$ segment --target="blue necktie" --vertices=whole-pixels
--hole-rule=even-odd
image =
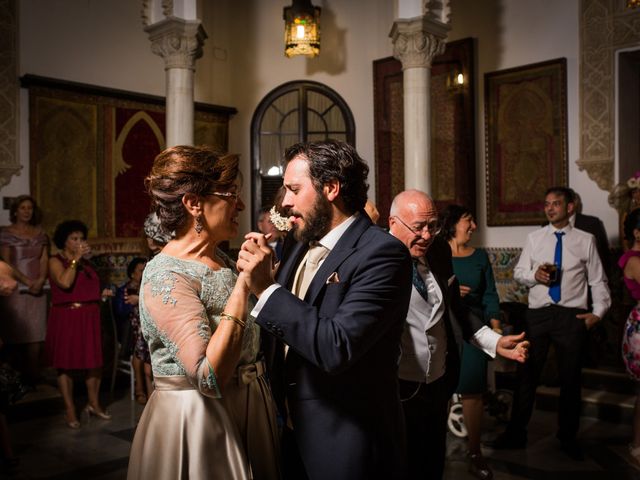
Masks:
[[[550,285],[549,290],[549,295],[555,304],[559,302],[561,298],[561,291],[560,287],[561,279],[562,255],[562,237],[564,234],[564,232],[555,232],[554,234],[557,239],[554,256],[554,263],[557,267],[556,276],[556,280]]]
[[[417,264],[417,260],[413,260],[413,268],[412,281],[415,288],[425,301],[428,301],[427,287],[423,279],[418,271]]]

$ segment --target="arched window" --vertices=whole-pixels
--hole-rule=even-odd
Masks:
[[[306,81],[294,81],[283,84],[271,91],[259,104],[254,114],[251,125],[252,139],[251,145],[252,167],[252,219],[254,225],[260,207],[271,205],[275,194],[282,184],[283,167],[282,162],[285,149],[298,142],[332,139],[345,141],[355,147],[355,126],[351,110],[339,94],[332,89],[318,82]]]

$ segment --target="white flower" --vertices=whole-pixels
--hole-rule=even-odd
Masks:
[[[292,227],[291,223],[289,219],[282,216],[276,209],[275,204],[270,211],[270,220],[277,230],[282,231],[290,231]]]
[[[640,188],[640,178],[632,177],[627,180],[627,186],[631,189],[633,189]]]

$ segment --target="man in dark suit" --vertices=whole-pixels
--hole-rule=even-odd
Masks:
[[[271,254],[264,236],[254,233],[248,235],[239,255],[238,267],[247,274],[249,287],[259,300],[252,314],[263,329],[288,346],[285,363],[287,428],[284,436],[285,466],[289,479],[405,479],[406,457],[404,421],[398,390],[399,346],[411,292],[411,262],[407,250],[400,242],[372,223],[363,210],[367,196],[367,166],[352,147],[343,142],[327,141],[293,146],[284,154],[287,165],[284,177],[286,193],[281,206],[290,209],[298,244],[280,266],[274,283],[271,267]],[[298,470],[294,456],[291,439],[299,453]]]
[[[410,478],[436,480],[442,478],[445,459],[448,403],[458,383],[462,339],[470,341],[493,357],[497,354],[524,363],[529,348],[523,334],[516,336],[502,336],[494,332],[462,304],[460,297],[460,287],[453,272],[451,249],[446,241],[437,236],[439,230],[438,215],[433,201],[427,194],[416,190],[408,190],[397,195],[392,203],[389,220],[390,233],[405,244],[414,260],[413,285],[405,329],[402,338],[402,356],[399,369],[400,391],[406,420]],[[485,473],[485,479],[492,472],[487,468],[478,468]]]
[[[603,222],[598,218],[591,215],[582,214],[582,203],[580,195],[570,188],[574,198],[575,212],[570,218],[569,221],[572,226],[591,234],[595,237],[597,251],[606,274],[609,276],[611,265],[611,257],[608,238]]]

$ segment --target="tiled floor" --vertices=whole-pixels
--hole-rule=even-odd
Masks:
[[[53,386],[38,386],[38,391],[13,408],[9,419],[12,438],[16,453],[20,458],[20,465],[12,475],[0,474],[0,478],[31,479],[84,479],[113,480],[126,478],[129,448],[136,421],[143,409],[131,401],[125,386],[115,394],[113,400],[109,402],[109,394],[104,394],[104,401],[113,415],[110,421],[82,418],[82,429],[75,431],[66,427],[62,417],[62,402]],[[572,461],[559,451],[555,436],[555,414],[536,410],[531,423],[529,445],[526,450],[504,451],[485,450],[485,454],[494,470],[495,480],[537,479],[552,480],[593,480],[597,479],[616,480],[640,479],[640,471],[630,464],[626,452],[626,444],[630,435],[630,426],[626,424],[612,424],[583,417],[581,435],[586,456],[583,462]],[[467,471],[464,452],[464,441],[451,436],[448,447],[448,460],[445,478],[459,480],[474,479]],[[485,437],[490,438],[503,428],[492,417],[485,420]],[[78,398],[78,405],[83,405],[82,400]]]

